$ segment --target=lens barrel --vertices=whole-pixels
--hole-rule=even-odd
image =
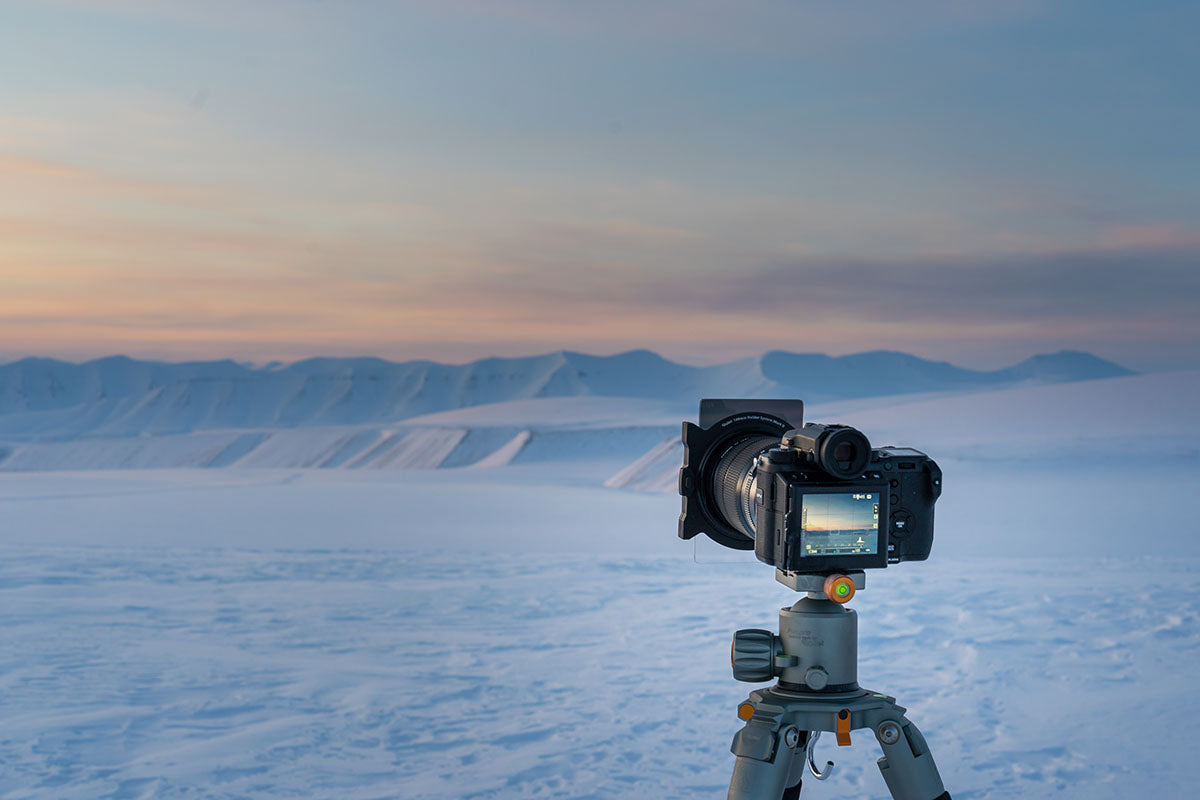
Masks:
[[[712,489],[717,509],[728,525],[752,541],[755,537],[755,502],[757,462],[758,456],[781,443],[779,437],[760,435],[753,435],[732,444],[720,458],[714,471]]]

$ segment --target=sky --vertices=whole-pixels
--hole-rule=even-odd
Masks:
[[[1200,15],[1196,3],[1004,2],[716,2],[712,0],[417,0],[413,2],[8,0],[0,12],[0,360],[37,355],[79,360],[116,353],[169,360],[228,357],[261,362],[319,355],[371,355],[456,362],[569,349],[601,354],[645,347],[686,363],[711,364],[775,349],[834,354],[889,348],[987,369],[1059,349],[1083,349],[1141,371],[1200,367],[1200,48],[1193,46]]]

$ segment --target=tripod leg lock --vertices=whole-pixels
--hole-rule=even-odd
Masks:
[[[794,725],[780,726],[779,718],[752,719],[735,735],[731,749],[736,758],[728,797],[732,800],[760,800],[764,798],[779,798],[786,787],[799,785],[805,762],[803,755],[805,750],[807,734]]]
[[[750,758],[760,761],[771,761],[774,753],[776,742],[776,734],[773,726],[763,723],[751,721],[735,734],[731,747],[731,751],[735,756]]]
[[[894,800],[940,800],[945,793],[945,789],[925,739],[916,726],[903,717],[898,720],[887,720],[876,726],[875,734],[885,756],[876,762]]]

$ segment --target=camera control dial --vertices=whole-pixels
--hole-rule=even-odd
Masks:
[[[731,647],[731,662],[734,679],[745,682],[762,682],[771,680],[775,675],[775,657],[778,651],[778,637],[770,631],[759,629],[744,629],[736,632]]]

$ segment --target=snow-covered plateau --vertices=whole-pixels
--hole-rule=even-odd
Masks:
[[[292,448],[347,448],[327,425],[245,450],[262,458],[257,469],[155,466],[133,459],[121,469],[86,469],[75,454],[0,476],[0,798],[675,798],[724,797],[731,768],[737,705],[754,686],[731,679],[729,639],[737,628],[771,628],[795,595],[746,554],[675,538],[679,499],[669,489],[678,461],[678,402],[672,398],[525,397],[406,421],[419,430],[467,430],[457,442],[426,441],[454,453],[476,431],[496,431],[482,458],[422,468],[334,469],[295,464]],[[944,391],[813,404],[808,418],[857,424],[875,442],[917,446],[938,459],[946,477],[931,560],[874,571],[852,605],[860,613],[860,682],[897,697],[926,737],[954,798],[1192,798],[1200,793],[1191,759],[1200,736],[1200,531],[1193,508],[1200,493],[1200,373],[1166,373],[961,393]],[[838,764],[829,782],[805,782],[804,797],[886,797],[873,740],[860,732],[849,749],[822,740],[816,756]],[[87,437],[34,442],[38,448],[86,446]],[[388,425],[357,423],[341,430],[349,438]],[[396,461],[427,449],[389,450]]]

